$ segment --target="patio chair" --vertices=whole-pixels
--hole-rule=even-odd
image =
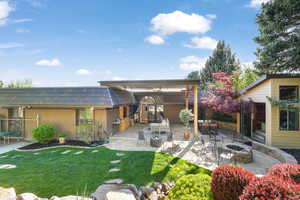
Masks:
[[[146,143],[146,138],[144,132],[145,131],[138,131],[138,138],[137,143],[138,145],[140,141],[143,141],[145,145]]]
[[[218,166],[220,165],[220,162],[226,160],[230,162],[233,161],[235,166],[237,163],[236,164],[235,154],[231,152],[225,151],[224,151],[220,148],[218,148],[218,154],[217,158]]]

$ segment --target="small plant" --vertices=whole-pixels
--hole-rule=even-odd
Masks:
[[[32,130],[33,136],[33,138],[39,142],[39,143],[43,144],[47,144],[53,139],[55,132],[56,131],[55,126],[51,125],[39,125],[39,126],[35,128]]]
[[[272,200],[276,199],[281,200],[299,200],[300,198],[300,194],[296,187],[293,185],[287,182],[282,181],[282,180],[275,177],[264,176],[266,177],[258,178],[250,182],[250,184],[246,187],[245,188],[241,196],[240,195],[240,200],[251,200],[255,199],[264,200]]]
[[[64,138],[68,135],[65,133],[61,133],[57,136],[60,138]]]
[[[212,200],[212,197],[210,185],[211,178],[209,175],[203,174],[192,174],[184,176],[177,180],[176,184],[171,188],[167,197],[167,200]]]
[[[269,176],[273,176],[288,182],[292,184],[299,184],[300,186],[300,164],[279,164],[275,165],[271,168],[268,171],[267,175]]]
[[[179,114],[179,117],[181,121],[185,126],[185,130],[186,128],[184,135],[185,138],[189,138],[189,134],[188,129],[189,123],[193,118],[194,115],[193,114],[191,110],[187,109],[182,109]]]
[[[246,187],[252,179],[255,179],[255,175],[252,173],[242,168],[233,166],[221,166],[219,167],[213,171],[212,176],[212,180],[211,184],[213,196],[214,196],[215,200],[238,200],[240,195],[242,194],[244,187]]]

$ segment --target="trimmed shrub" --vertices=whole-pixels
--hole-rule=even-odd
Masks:
[[[212,179],[211,186],[213,195],[215,200],[238,200],[240,195],[242,194],[244,188],[248,185],[250,181],[256,178],[254,174],[242,168],[233,166],[221,166],[219,167],[213,171],[212,175]]]
[[[300,194],[295,185],[282,181],[282,180],[275,177],[271,177],[265,176],[265,177],[255,179],[255,180],[251,181],[249,185],[244,189],[243,193],[240,197],[240,200],[251,200],[255,199],[260,200],[300,200]]]
[[[209,175],[203,174],[191,174],[182,177],[176,181],[176,183],[170,190],[166,199],[169,200],[212,200],[212,197],[210,185],[211,178]]]
[[[39,143],[43,144],[47,144],[53,139],[55,132],[55,126],[51,125],[39,125],[39,126],[35,128],[32,130],[33,136],[33,138],[39,142]]]
[[[277,164],[268,170],[267,176],[273,176],[283,180],[292,184],[300,184],[300,164]]]

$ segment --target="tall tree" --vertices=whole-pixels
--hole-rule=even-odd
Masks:
[[[187,77],[188,80],[199,80],[200,78],[200,76],[199,71],[192,71],[194,72],[190,72]]]
[[[230,46],[225,44],[226,43],[223,40],[219,41],[216,48],[213,52],[212,56],[210,56],[206,62],[205,67],[200,71],[201,87],[206,87],[208,83],[212,83],[214,79],[213,78],[213,73],[223,72],[229,75],[232,75],[234,71],[240,69],[240,64],[238,59],[236,59],[235,54],[232,53],[231,50]]]
[[[0,81],[0,88],[3,88],[4,86],[4,85],[3,81]]]
[[[260,73],[271,73],[300,71],[300,0],[273,0],[262,5],[261,11],[257,16],[256,22],[259,26],[260,35],[254,39],[261,47],[257,49],[256,54],[258,61],[254,64]]]

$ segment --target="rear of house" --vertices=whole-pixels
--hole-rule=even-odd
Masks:
[[[237,131],[256,140],[265,144],[282,148],[292,148],[299,149],[300,147],[299,112],[295,111],[289,111],[276,106],[272,106],[267,97],[269,97],[280,100],[292,101],[299,102],[300,75],[298,74],[291,75],[285,74],[277,74],[272,75],[266,75],[242,91],[240,99],[247,100],[251,100],[254,104],[251,106],[242,106],[241,112],[237,118]],[[295,106],[299,106],[299,103],[295,103]]]

